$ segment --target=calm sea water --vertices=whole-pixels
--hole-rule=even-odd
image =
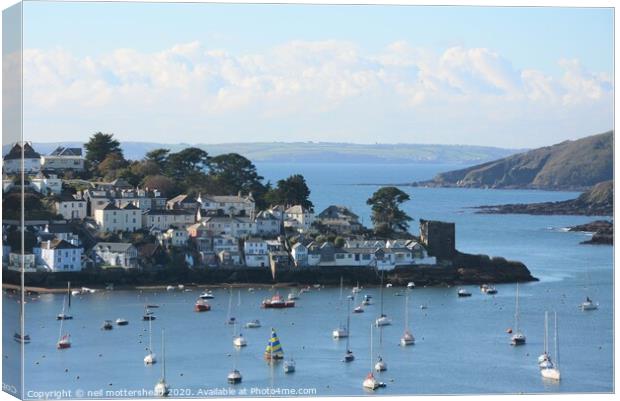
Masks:
[[[548,201],[573,198],[577,194],[565,192],[404,188],[412,197],[405,210],[417,220],[411,223],[415,232],[418,218],[449,220],[457,223],[457,248],[466,252],[499,255],[523,261],[541,281],[520,285],[521,326],[528,339],[524,347],[511,347],[505,330],[514,325],[515,285],[499,285],[496,297],[484,295],[471,286],[472,298],[457,299],[456,288],[417,288],[411,292],[409,321],[417,342],[413,347],[402,348],[397,345],[404,328],[404,297],[394,295],[405,290],[391,287],[384,292],[384,307],[394,324],[374,333],[374,352],[383,355],[389,370],[376,375],[388,385],[376,394],[467,394],[490,393],[613,392],[613,247],[579,245],[588,235],[562,231],[564,227],[593,220],[582,216],[478,215],[468,208],[483,204]],[[160,304],[153,326],[153,346],[159,351],[162,327],[166,330],[166,376],[175,396],[202,396],[215,389],[227,389],[226,376],[235,364],[243,375],[243,383],[233,388],[257,396],[271,387],[284,396],[289,390],[309,389],[319,395],[364,395],[361,383],[370,368],[370,326],[379,313],[379,288],[367,288],[363,293],[372,293],[376,302],[362,314],[351,314],[351,347],[357,359],[348,365],[340,361],[345,351],[345,340],[332,340],[331,332],[345,319],[339,288],[325,288],[304,294],[292,310],[262,310],[259,302],[273,293],[268,289],[234,291],[232,313],[241,323],[260,318],[263,328],[242,330],[249,345],[238,352],[232,346],[232,327],[225,323],[228,313],[229,295],[226,289],[216,289],[211,311],[199,314],[192,311],[198,292],[117,291],[101,292],[74,298],[71,312],[75,318],[65,323],[72,336],[73,347],[60,352],[55,349],[60,324],[53,318],[62,309],[62,295],[44,295],[26,305],[27,330],[33,341],[25,347],[26,396],[35,397],[34,391],[70,390],[97,397],[128,396],[123,390],[151,390],[161,374],[161,363],[147,368],[142,363],[148,341],[148,324],[140,320],[145,302]],[[429,178],[454,166],[420,165],[308,165],[258,164],[261,174],[273,181],[296,172],[304,174],[312,190],[312,199],[318,212],[330,204],[348,205],[369,224],[369,208],[364,202],[378,186],[353,184],[409,181]],[[549,383],[542,380],[535,360],[542,350],[544,310],[558,311],[562,383]],[[15,380],[19,348],[11,339],[17,318],[14,300],[5,295],[4,353],[5,381]],[[297,361],[297,373],[284,374],[281,364],[271,367],[261,357],[272,327],[277,330],[286,354]],[[130,325],[103,332],[100,328],[105,319],[128,318]],[[601,304],[597,311],[583,312],[577,308],[587,293]]]

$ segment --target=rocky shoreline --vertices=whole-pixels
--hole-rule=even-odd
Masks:
[[[576,232],[584,232],[593,233],[592,237],[589,240],[581,242],[581,244],[604,245],[613,245],[613,224],[611,221],[601,220],[597,220],[586,224],[574,226],[569,228],[569,231]]]
[[[75,287],[105,288],[108,284],[113,284],[115,289],[143,289],[148,287],[161,288],[161,286],[182,284],[189,286],[227,285],[258,286],[263,285],[290,286],[319,284],[329,286],[339,286],[341,276],[345,285],[380,285],[382,274],[373,268],[349,267],[332,267],[328,268],[294,268],[277,270],[275,280],[269,269],[251,268],[194,270],[190,269],[176,269],[175,274],[165,271],[87,271],[49,274],[44,272],[27,273],[25,286],[46,289],[61,289],[66,287],[68,281]],[[405,266],[384,272],[384,282],[396,285],[405,285],[412,280],[419,286],[446,286],[451,285],[537,281],[523,263],[485,255],[472,255],[457,252],[451,261],[436,265],[425,265]],[[15,271],[3,270],[3,284],[20,285],[20,274]]]

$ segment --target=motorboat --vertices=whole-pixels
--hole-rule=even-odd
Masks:
[[[580,309],[583,311],[587,311],[594,310],[598,309],[598,303],[596,303],[593,301],[588,297],[586,297],[586,300],[580,304]]]
[[[409,289],[413,289],[415,287],[415,283],[414,282],[410,282],[407,284],[407,288]]]
[[[234,369],[228,374],[227,379],[228,383],[231,384],[236,384],[241,383],[242,379],[242,375],[241,374],[237,369]]]
[[[353,353],[351,350],[347,350],[343,358],[343,361],[349,363],[347,362],[352,362],[355,358]]]
[[[63,313],[59,313],[56,318],[56,320],[70,320],[74,318],[71,315]]]
[[[472,294],[465,289],[459,289],[457,293],[458,297],[471,297]]]
[[[235,337],[233,341],[233,345],[236,347],[242,347],[247,346],[247,342],[245,338],[240,332],[239,336]]]
[[[172,286],[173,285],[168,285],[166,288],[167,291],[174,291],[176,287]]]
[[[391,321],[386,315],[382,314],[379,318],[376,319],[375,324],[377,327],[391,325]]]
[[[285,361],[283,367],[284,373],[291,373],[295,372],[296,368],[296,366],[295,362],[292,358]]]
[[[116,321],[115,321],[118,326],[124,326],[128,325],[129,321],[123,318],[117,318]]]
[[[359,305],[361,306],[358,306],[353,309],[353,313],[363,313],[364,311],[363,306]]]
[[[204,299],[213,299],[214,297],[212,291],[203,291],[199,296],[199,298]]]
[[[198,299],[195,304],[194,306],[194,310],[197,312],[205,312],[210,310],[211,308],[209,304],[203,299]]]
[[[245,327],[248,328],[260,328],[261,326],[260,320],[256,319],[246,323]]]
[[[333,329],[332,335],[334,339],[344,338],[348,337],[348,332],[346,328],[344,327],[339,327],[338,329],[334,330]]]
[[[277,309],[295,307],[295,301],[289,300],[285,301],[280,295],[276,293],[270,299],[266,299],[262,301],[262,308],[273,308]]]
[[[103,325],[102,328],[104,330],[112,330],[113,328],[113,326],[112,321],[108,320],[105,320]]]
[[[71,347],[70,335],[68,334],[64,334],[59,340],[57,343],[57,349],[66,349]]]

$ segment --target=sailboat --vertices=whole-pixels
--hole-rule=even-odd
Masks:
[[[548,366],[541,369],[541,374],[543,378],[548,379],[559,381],[560,380],[559,357],[559,342],[558,337],[557,318],[557,314],[558,313],[554,312],[554,350],[555,364],[551,363],[551,366]]]
[[[333,338],[337,339],[342,338],[348,337],[348,329],[344,327],[343,327],[342,323],[341,323],[339,328],[333,330],[332,334]],[[340,282],[340,308],[343,309],[342,303],[343,289],[343,279],[341,275]],[[347,313],[347,317],[348,315],[348,311],[346,311]]]
[[[233,384],[239,384],[242,380],[242,376],[240,372],[236,367],[237,361],[237,351],[235,351],[233,358],[233,369],[228,373],[227,379],[228,383]],[[245,341],[241,335],[233,340],[233,345],[238,348],[239,348],[248,344]],[[241,338],[244,342],[242,345],[241,342],[237,343],[237,338]],[[234,325],[233,332],[237,331],[236,330],[236,325]]]
[[[156,356],[154,352],[153,354],[152,347],[152,322],[153,321],[149,320],[149,341],[148,354],[144,357],[144,361],[145,365],[151,365],[155,363],[156,363]]]
[[[374,377],[373,370],[373,326],[371,323],[370,330],[370,361],[371,365],[370,367],[370,371],[364,380],[362,384],[364,388],[375,391],[380,385],[379,381]]]
[[[596,303],[588,296],[586,296],[586,300],[580,304],[580,309],[583,311],[587,311],[594,310],[598,309],[598,303]],[[589,290],[590,278],[589,270],[587,270],[586,273],[587,279],[586,292]]]
[[[247,346],[247,342],[245,338],[242,333],[239,333],[239,335],[236,335],[237,324],[236,320],[233,324],[233,345],[236,347],[242,347]],[[236,306],[240,307],[241,303],[241,292],[239,289],[238,294],[238,305]]]
[[[64,333],[63,332],[64,319],[60,319],[60,326],[59,339],[57,343],[57,349],[66,349],[71,347],[70,335],[67,333],[62,334]],[[63,304],[62,314],[64,314],[65,308],[64,301]]]
[[[386,371],[387,369],[387,364],[379,354],[377,357],[377,361],[375,365],[375,370],[378,372]],[[379,351],[382,352],[383,350],[383,343],[382,345],[383,337],[383,327],[379,325]]]
[[[515,328],[514,333],[511,338],[511,345],[517,346],[520,345],[524,345],[526,342],[526,336],[520,331],[519,326],[519,284],[517,281],[516,292],[516,297],[515,320]]]
[[[292,373],[296,371],[296,366],[295,361],[292,357],[287,360],[284,363],[283,367],[284,373]]]
[[[391,324],[391,320],[384,314],[384,305],[383,284],[383,271],[381,274],[381,284],[380,288],[381,304],[381,312],[380,316],[376,319],[375,323],[377,327],[389,325]]]
[[[345,362],[352,362],[355,358],[353,353],[350,348],[350,337],[351,336],[347,335],[346,340],[346,351],[343,360]],[[349,315],[348,311],[350,308],[351,304],[351,300],[349,300],[349,304],[347,310],[347,321],[346,330],[349,335],[350,333],[350,313]]]
[[[273,327],[271,331],[271,336],[269,340],[268,344],[265,350],[264,355],[265,359],[270,360],[278,360],[283,359],[284,353],[280,343],[280,341]]]
[[[162,331],[162,376],[155,386],[154,389],[155,396],[162,397],[167,397],[170,391],[165,379],[165,333],[163,328]]]
[[[404,333],[400,340],[401,347],[402,346],[406,346],[413,345],[415,342],[414,336],[412,334],[409,328],[408,320],[409,316],[408,308],[409,300],[409,294],[407,293],[405,297],[405,326]]]
[[[544,330],[544,339],[543,352],[538,358],[538,364],[541,369],[547,368],[553,366],[548,350],[548,313],[549,312],[545,311]]]
[[[69,300],[68,303],[68,309],[70,309],[71,305],[71,297],[70,282],[68,282],[67,289],[67,294],[63,300],[63,312],[57,315],[56,319],[59,320],[69,320],[73,318],[70,314],[68,314],[64,313],[64,306],[67,296]]]

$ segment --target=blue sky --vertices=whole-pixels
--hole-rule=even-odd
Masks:
[[[44,131],[75,140],[97,130],[113,132],[122,139],[171,141],[170,130],[185,143],[272,140],[307,141],[464,143],[517,147],[539,146],[610,129],[613,117],[613,14],[611,9],[557,8],[265,5],[128,3],[76,3],[26,2],[24,10],[25,86],[24,134],[40,141]]]

